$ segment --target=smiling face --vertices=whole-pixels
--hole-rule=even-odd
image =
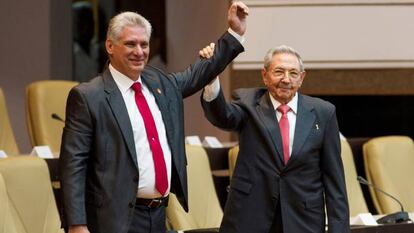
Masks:
[[[149,44],[149,38],[147,33],[144,27],[140,26],[125,26],[121,31],[116,41],[109,39],[106,40],[106,49],[109,56],[111,64],[114,68],[128,77],[132,80],[136,81],[143,70],[148,61],[150,49]]]
[[[305,76],[305,71],[301,71],[300,63],[298,59],[295,55],[288,53],[278,53],[273,56],[270,64],[267,69],[265,68],[262,69],[262,78],[265,85],[272,96],[278,101],[283,104],[287,103],[293,98],[300,87],[302,83]]]

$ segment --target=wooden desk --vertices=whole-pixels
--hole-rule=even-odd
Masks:
[[[351,227],[351,233],[414,233],[414,223],[407,223],[405,224],[392,224],[388,225],[372,226],[355,226]],[[184,233],[214,233],[219,232],[218,229],[198,229],[200,230],[196,230],[184,231]],[[177,232],[175,231],[170,231],[169,233],[173,232]]]
[[[401,224],[393,224],[374,226],[355,226],[351,227],[351,232],[354,233],[414,233],[414,223],[403,223]]]

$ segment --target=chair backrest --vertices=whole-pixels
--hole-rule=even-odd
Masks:
[[[216,228],[220,226],[223,214],[215,189],[209,162],[206,152],[201,146],[194,146],[186,145],[187,162],[188,182],[189,198],[188,202],[189,206],[189,211],[187,214],[179,203],[175,195],[171,194],[168,206],[166,210],[167,221],[173,230],[185,230],[205,228]]]
[[[29,156],[19,156],[0,159],[0,173],[3,178],[7,192],[8,206],[14,223],[15,233],[62,233],[61,224],[53,193],[48,169],[45,161],[41,158]]]
[[[68,94],[71,88],[78,84],[78,82],[55,80],[47,80],[31,83],[26,89],[26,117],[30,140],[33,146],[45,145],[49,146],[54,154],[60,150],[61,136],[63,131],[64,123],[58,120],[52,119],[52,114],[57,114],[60,118],[65,118],[65,111]]]
[[[9,118],[6,104],[5,97],[1,88],[0,89],[0,150],[6,151],[5,152],[9,155],[18,155],[19,151],[16,142],[10,122]]]
[[[230,180],[233,175],[233,174],[235,167],[239,150],[239,146],[235,146],[229,150],[228,158],[229,160],[229,174]]]
[[[363,145],[363,149],[365,168],[366,174],[368,181],[397,198],[403,205],[405,210],[409,212],[414,212],[414,187],[413,183],[414,171],[414,144],[412,138],[405,136],[387,136],[374,138]],[[391,198],[383,194],[372,189],[369,189],[375,206],[379,214],[389,214],[400,210],[398,203]]]
[[[11,204],[8,198],[7,192],[4,180],[1,174],[0,175],[0,233],[16,233],[15,225],[14,223],[14,219],[12,218],[11,209]]]
[[[349,144],[346,140],[341,140],[341,156],[343,164],[344,169],[346,186],[347,190],[347,194],[350,212],[350,216],[355,216],[361,213],[369,213],[369,211],[360,185],[357,179],[357,172],[351,148]]]

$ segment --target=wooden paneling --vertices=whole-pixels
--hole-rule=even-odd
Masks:
[[[318,95],[414,95],[414,69],[362,69],[356,70],[344,69],[340,70],[334,69],[320,69],[318,70],[308,70],[304,82],[300,91],[305,94]],[[231,90],[248,87],[263,86],[261,76],[260,70],[233,70],[231,80]]]

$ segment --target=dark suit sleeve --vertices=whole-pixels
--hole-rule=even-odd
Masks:
[[[215,99],[210,102],[208,102],[203,99],[203,95],[201,95],[201,102],[206,118],[215,126],[222,129],[231,131],[235,131],[240,129],[246,116],[242,108],[236,103],[240,100],[237,94],[233,94],[234,102],[227,103],[224,97],[222,90],[220,89],[219,95]]]
[[[325,195],[328,220],[328,233],[350,233],[349,218],[349,211],[343,166],[341,156],[339,133],[335,109],[332,110],[327,126],[323,144],[321,165],[323,174],[323,181],[325,188]]]
[[[65,127],[63,132],[60,157],[60,163],[61,179],[63,195],[64,214],[68,226],[80,224],[86,224],[85,197],[85,185],[87,162],[90,150],[93,131],[92,126],[91,119],[85,99],[81,92],[76,87],[70,91],[67,102]]]
[[[243,47],[237,39],[230,34],[227,32],[217,41],[213,56],[209,59],[197,59],[192,65],[182,72],[172,74],[172,78],[177,86],[177,87],[181,92],[184,98],[189,96],[195,93],[200,90],[224,70],[229,63],[240,53],[244,51]]]

